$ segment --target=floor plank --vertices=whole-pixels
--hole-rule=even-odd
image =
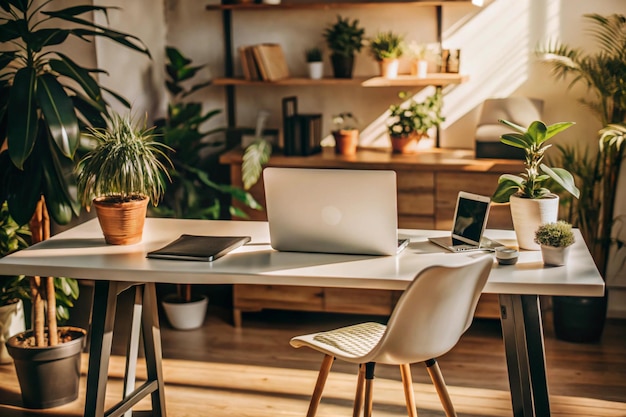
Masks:
[[[174,331],[164,324],[162,330],[167,411],[170,416],[246,416],[265,417],[305,415],[322,355],[309,349],[293,349],[288,344],[289,338],[297,334],[348,324],[369,317],[271,311],[244,315],[244,329],[234,329],[230,324],[227,310],[213,307],[202,329],[190,331]],[[609,321],[600,344],[573,344],[554,339],[550,323],[545,320],[546,358],[553,416],[561,417],[626,417],[626,321]],[[510,417],[512,413],[499,322],[491,320],[476,320],[457,346],[439,361],[459,417]],[[84,355],[80,399],[68,405],[46,410],[26,410],[22,408],[18,384],[12,365],[0,365],[0,417],[82,416],[87,355]],[[350,416],[356,378],[355,366],[337,361],[333,366],[318,413],[319,417]],[[374,396],[374,415],[381,417],[406,416],[399,371],[396,366],[377,366]],[[424,367],[416,364],[412,368],[416,398],[420,417],[440,417],[444,414]],[[107,407],[120,400],[122,390],[123,358],[119,356],[124,339],[120,329],[115,331],[116,348],[111,362]],[[149,402],[143,401],[138,408],[149,408]],[[139,365],[139,376],[145,375],[143,365]]]

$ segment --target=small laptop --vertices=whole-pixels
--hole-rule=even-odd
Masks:
[[[374,255],[395,255],[408,244],[408,239],[399,240],[397,234],[397,189],[395,172],[387,170],[365,170],[267,167],[263,172],[267,214],[272,248],[281,251]]]
[[[500,243],[489,239],[483,236],[488,219],[491,201],[490,197],[461,191],[457,197],[453,226],[450,236],[428,238],[431,242],[443,247],[453,252],[459,252],[475,250],[489,250],[493,251],[497,247],[504,246]]]

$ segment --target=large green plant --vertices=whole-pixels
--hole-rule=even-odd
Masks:
[[[358,18],[352,21],[348,18],[343,18],[338,15],[335,23],[330,25],[324,30],[323,35],[330,50],[334,54],[346,57],[350,57],[361,51],[365,40],[365,30],[359,26]]]
[[[187,85],[205,65],[192,65],[192,61],[175,48],[167,46],[166,53],[168,60],[166,64],[166,85],[171,97],[166,118],[155,120],[158,136],[155,138],[171,148],[167,153],[172,162],[172,166],[169,172],[172,182],[166,186],[164,197],[160,205],[152,209],[153,214],[164,217],[207,219],[219,219],[221,212],[220,197],[225,196],[238,200],[250,207],[256,209],[261,207],[251,195],[240,188],[216,182],[211,177],[215,170],[216,161],[205,155],[215,155],[217,150],[224,143],[205,140],[210,136],[224,130],[223,128],[204,130],[201,125],[220,113],[219,109],[204,111],[202,103],[184,100],[191,94],[209,85],[210,81]],[[229,212],[231,216],[246,217],[245,212],[229,204]]]
[[[546,182],[550,178],[578,199],[579,191],[575,184],[572,174],[563,168],[549,167],[542,162],[546,151],[551,145],[545,143],[557,134],[571,127],[575,123],[569,122],[556,123],[549,126],[540,121],[533,121],[527,129],[506,120],[499,121],[517,132],[501,135],[501,143],[525,150],[525,171],[519,175],[503,174],[499,179],[497,188],[492,197],[493,202],[504,203],[509,201],[511,195],[517,194],[525,198],[542,198],[552,192],[546,187]]]
[[[71,37],[91,43],[94,37],[102,37],[149,56],[148,50],[138,38],[97,24],[81,16],[96,13],[107,14],[109,8],[87,4],[51,11],[54,1],[16,0],[1,0],[0,5],[0,40],[4,47],[0,54],[0,201],[7,201],[11,216],[19,224],[30,223],[33,243],[48,239],[50,232],[49,216],[59,224],[66,224],[80,208],[70,192],[73,182],[73,159],[79,144],[80,133],[85,126],[104,127],[108,106],[102,92],[107,91],[127,105],[125,100],[100,86],[94,75],[105,71],[82,67],[70,56],[72,51],[61,46]],[[31,286],[34,306],[34,327],[37,346],[57,344],[54,279],[33,277]],[[48,306],[48,338],[44,337],[44,303]]]
[[[604,16],[597,14],[587,14],[583,16],[592,24],[590,31],[599,48],[593,53],[588,53],[581,48],[575,48],[558,41],[550,41],[536,49],[541,60],[550,66],[555,77],[561,80],[569,79],[569,87],[583,84],[594,97],[579,99],[583,104],[591,109],[604,127],[601,131],[595,156],[571,146],[560,147],[561,155],[557,158],[582,182],[581,195],[578,201],[570,200],[569,212],[571,221],[575,226],[579,227],[601,273],[605,270],[613,220],[614,196],[623,154],[622,141],[608,139],[623,136],[623,127],[626,120],[626,16],[619,14]]]

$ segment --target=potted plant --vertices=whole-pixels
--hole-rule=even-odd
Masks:
[[[408,44],[406,52],[411,61],[411,67],[410,74],[419,78],[426,78],[428,72],[429,58],[433,53],[433,47],[427,44],[412,41]]]
[[[578,199],[579,191],[574,182],[573,175],[563,168],[548,167],[543,161],[545,152],[551,145],[545,143],[551,138],[575,124],[571,122],[561,122],[547,126],[541,121],[533,121],[529,127],[525,128],[505,120],[500,121],[517,132],[502,135],[500,139],[503,144],[523,149],[525,153],[525,171],[519,175],[505,174],[500,176],[497,187],[492,197],[492,201],[499,203],[510,202],[511,213],[518,244],[522,249],[539,250],[539,246],[534,242],[534,232],[541,224],[556,222],[558,214],[559,197],[547,188],[547,180],[550,178]]]
[[[364,44],[364,40],[365,30],[359,26],[359,19],[351,20],[348,18],[343,18],[338,15],[335,23],[328,26],[323,33],[323,35],[331,52],[331,60],[333,72],[335,78],[352,78],[355,54],[361,51]]]
[[[124,116],[113,112],[108,128],[90,128],[90,136],[94,142],[94,146],[79,162],[77,168],[77,181],[78,195],[86,209],[94,205],[107,244],[125,245],[141,242],[148,203],[158,204],[165,190],[165,177],[169,178],[166,164],[172,165],[165,152],[171,148],[154,139],[154,127],[147,128],[144,120],[143,126],[137,124],[130,113]]]
[[[5,342],[12,336],[18,333],[26,331],[25,324],[24,305],[23,301],[29,298],[28,280],[23,276],[16,276],[6,277],[0,277],[0,364],[11,363],[11,358],[6,349]],[[27,247],[30,234],[28,227],[24,225],[20,226],[15,223],[9,214],[6,201],[0,207],[0,257],[4,256]]]
[[[405,50],[404,37],[391,31],[379,32],[369,41],[369,49],[371,54],[380,66],[382,76],[386,78],[396,78],[398,74],[399,59],[403,54]]]
[[[174,47],[166,47],[166,62],[166,87],[170,94],[167,117],[156,120],[156,139],[171,149],[165,151],[173,164],[167,168],[171,183],[167,184],[160,204],[150,209],[150,213],[156,216],[164,217],[204,219],[219,219],[223,214],[222,208],[226,207],[231,215],[246,218],[246,213],[230,204],[223,204],[225,196],[241,201],[253,208],[261,207],[250,194],[237,187],[221,184],[213,179],[217,172],[216,150],[224,145],[222,141],[206,141],[208,137],[224,130],[221,128],[202,130],[200,126],[221,112],[218,108],[204,112],[202,103],[185,100],[189,95],[210,84],[211,81],[188,84],[204,66],[200,65],[193,65],[191,60]],[[162,301],[165,313],[172,327],[179,329],[190,329],[199,327],[204,321],[208,304],[208,296],[193,292],[191,284],[176,284],[176,293],[166,295]]]
[[[358,146],[359,136],[358,121],[354,115],[350,112],[343,112],[332,117],[334,127],[332,134],[335,140],[335,147],[336,153],[344,155],[354,155]]]
[[[323,78],[323,65],[322,50],[318,47],[313,47],[305,50],[305,56],[308,68],[309,78],[317,80]]]
[[[92,20],[84,19],[80,16],[107,12],[108,8],[89,4],[53,10],[54,1],[11,1],[3,3],[0,9],[0,36],[4,45],[8,45],[0,51],[0,191],[0,201],[6,201],[10,215],[18,225],[28,224],[32,234],[31,245],[46,239],[50,236],[50,219],[59,224],[67,224],[80,209],[70,190],[73,185],[74,156],[79,145],[80,132],[84,126],[102,126],[109,106],[103,97],[103,89],[95,76],[102,77],[105,71],[81,66],[71,58],[71,49],[67,54],[55,49],[72,38],[89,42],[96,37],[105,38],[149,56],[149,52],[138,38],[122,32],[110,30]],[[79,374],[76,360],[80,361],[80,348],[85,332],[58,328],[55,299],[59,294],[54,277],[31,277],[30,284],[33,307],[33,332],[22,335],[19,340],[27,341],[33,335],[35,348],[15,343],[15,353],[21,345],[24,351],[30,351],[35,359],[44,351],[50,352],[49,356],[72,357],[64,375],[58,367],[48,379],[41,373],[37,379],[21,386],[24,405],[34,407],[45,407],[71,401],[77,397]],[[65,380],[68,390],[76,389],[75,394],[60,393],[60,397],[54,398],[55,390],[48,390],[49,396],[29,397],[24,389],[39,386],[58,388],[57,380]],[[68,343],[79,346],[65,349],[66,341],[75,337],[80,339]],[[19,351],[20,362],[25,362],[28,353]],[[125,106],[129,104],[121,97],[113,93]]]
[[[400,104],[390,106],[390,114],[387,125],[387,129],[391,142],[393,153],[415,153],[419,140],[423,137],[427,137],[430,129],[434,127],[438,127],[445,119],[441,114],[443,103],[442,95],[440,89],[436,89],[434,93],[421,102],[416,101],[413,96],[409,99],[410,94],[406,92],[399,92],[399,98],[406,101]]]
[[[540,245],[544,264],[551,266],[560,266],[565,265],[570,247],[575,241],[571,223],[562,220],[558,220],[560,221],[543,224],[538,227],[535,232],[535,243]]]

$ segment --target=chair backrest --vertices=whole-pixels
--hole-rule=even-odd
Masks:
[[[488,278],[493,262],[492,254],[481,257],[459,266],[431,266],[419,272],[397,303],[388,322],[385,334],[371,353],[373,362],[399,364],[420,362],[441,356],[455,346],[461,336],[471,325],[478,300]]]

